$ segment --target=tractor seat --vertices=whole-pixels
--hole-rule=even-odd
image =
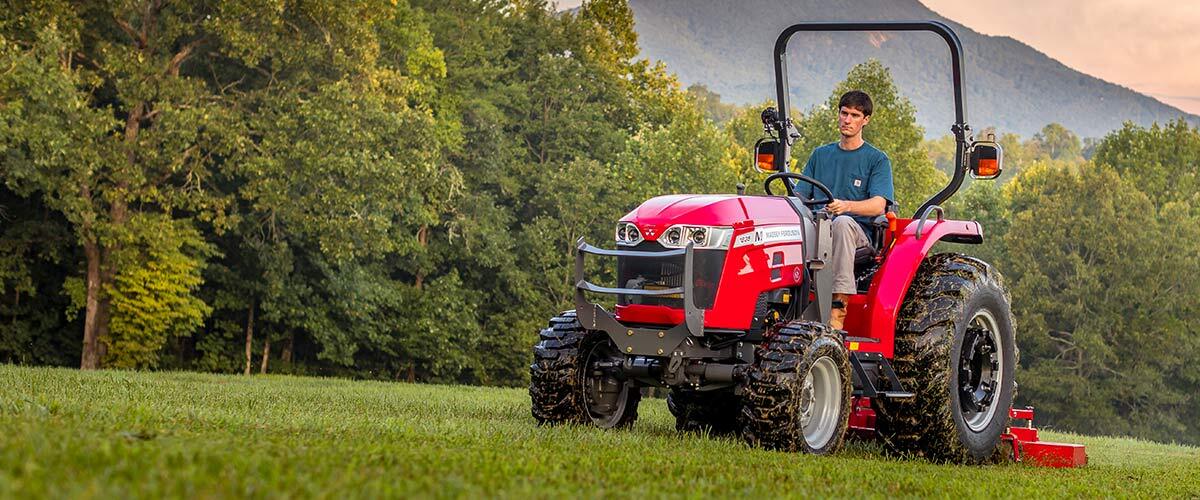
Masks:
[[[859,293],[867,293],[869,289],[871,278],[879,266],[875,259],[882,247],[888,225],[886,215],[874,218],[867,235],[871,245],[856,249],[854,260],[854,273]],[[888,212],[894,212],[894,205],[889,203]]]
[[[855,250],[854,263],[856,267],[863,264],[873,261],[877,253],[876,249],[873,246],[861,247]]]

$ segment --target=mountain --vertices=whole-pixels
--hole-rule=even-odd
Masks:
[[[722,96],[723,101],[748,105],[775,98],[772,52],[776,37],[786,26],[801,21],[939,20],[949,25],[960,36],[964,50],[965,103],[968,121],[976,131],[990,125],[1000,132],[1016,132],[1028,138],[1050,122],[1059,122],[1084,137],[1099,137],[1129,121],[1145,125],[1184,117],[1193,124],[1200,124],[1200,118],[1119,85],[1081,73],[1012,38],[983,35],[943,17],[914,0],[630,0],[643,57],[664,61],[685,85],[700,83]],[[788,64],[793,106],[803,110],[825,99],[853,65],[874,57],[889,67],[899,88],[918,108],[918,120],[930,137],[947,134],[953,120],[949,51],[939,36],[931,33],[798,33],[789,43]]]

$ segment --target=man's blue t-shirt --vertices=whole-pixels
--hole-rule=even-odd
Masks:
[[[891,163],[887,155],[870,144],[865,142],[859,148],[850,151],[842,150],[837,141],[817,148],[812,153],[802,174],[816,179],[830,189],[836,199],[852,201],[861,201],[877,196],[883,197],[890,202],[895,202]],[[810,184],[797,181],[796,192],[798,196],[812,198],[824,198],[825,195]],[[855,215],[854,218],[865,227],[869,225],[873,217]]]

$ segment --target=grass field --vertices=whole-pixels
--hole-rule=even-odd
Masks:
[[[0,366],[0,498],[61,497],[266,497],[289,496],[417,497],[838,496],[1040,497],[1047,496],[1200,497],[1200,449],[1119,439],[1043,433],[1044,439],[1086,443],[1091,465],[1081,470],[1045,469],[1016,464],[981,467],[949,466],[886,457],[870,443],[855,443],[833,458],[753,450],[736,440],[677,434],[663,400],[644,400],[640,419],[632,430],[609,432],[580,427],[540,428],[530,418],[525,390],[422,385],[266,376],[247,377],[178,373],[97,372]]]

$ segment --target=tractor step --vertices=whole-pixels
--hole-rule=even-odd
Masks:
[[[881,392],[877,391],[878,396],[880,397],[892,399],[907,399],[912,398],[916,395],[910,392],[904,391],[883,391]]]
[[[906,399],[914,397],[913,393],[904,390],[897,376],[888,359],[878,353],[853,351],[850,357],[851,366],[855,377],[858,383],[852,395],[870,398]],[[884,385],[887,389],[875,386],[877,381]],[[872,367],[870,373],[864,365]]]

